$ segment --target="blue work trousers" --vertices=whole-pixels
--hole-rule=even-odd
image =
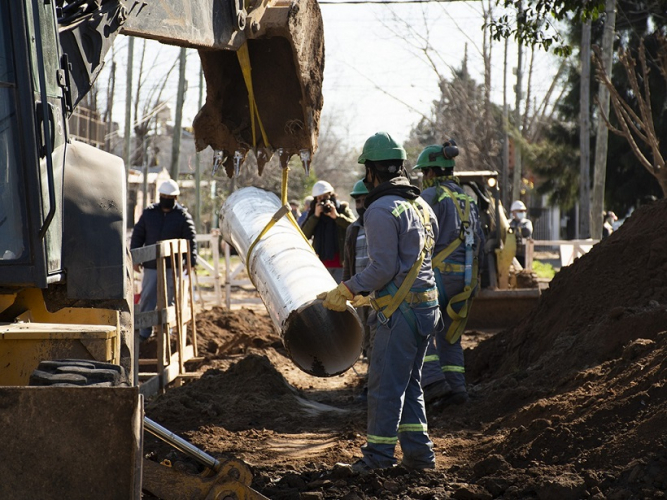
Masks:
[[[368,377],[368,405],[367,442],[362,448],[365,463],[372,468],[387,468],[396,464],[394,453],[396,443],[400,442],[405,462],[414,467],[431,467],[435,465],[433,446],[427,432],[427,422],[421,380],[421,371],[425,353],[430,339],[440,322],[440,312],[437,306],[414,308],[417,332],[413,331],[400,310],[396,311],[385,325],[378,321],[370,361]]]
[[[447,305],[451,297],[464,291],[465,285],[463,273],[445,273],[440,274],[438,290],[441,307],[444,329],[437,333],[427,349],[422,380],[423,386],[436,382],[444,377],[454,393],[466,391],[464,356],[460,337],[453,345],[444,338],[452,322],[447,313]],[[462,307],[462,304],[457,307]]]

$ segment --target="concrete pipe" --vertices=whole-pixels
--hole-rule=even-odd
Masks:
[[[281,206],[279,198],[272,193],[257,188],[249,187],[234,192],[220,209],[222,237],[236,249],[246,266],[275,326],[281,333],[283,343],[292,361],[301,369],[310,375],[325,377],[337,375],[349,369],[359,358],[363,333],[362,325],[354,309],[349,304],[346,312],[334,312],[323,307],[321,300],[316,299],[317,294],[335,288],[337,284],[315,253],[310,245],[286,216],[282,216],[255,245],[247,263],[249,248]]]

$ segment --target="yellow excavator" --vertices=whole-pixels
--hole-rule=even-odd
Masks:
[[[0,0],[0,408],[0,479],[0,498],[37,499],[140,499],[144,489],[161,498],[264,498],[250,488],[250,476],[243,463],[220,463],[204,454],[193,453],[211,473],[188,482],[161,464],[142,462],[143,427],[180,448],[187,448],[174,435],[145,419],[137,379],[133,320],[132,265],[126,243],[127,209],[125,166],[120,158],[69,138],[67,119],[101,71],[105,55],[118,33],[152,39],[163,43],[198,49],[207,83],[207,100],[194,122],[196,148],[212,147],[229,175],[239,168],[249,151],[255,151],[260,167],[276,152],[283,160],[298,154],[306,166],[316,147],[321,107],[324,45],[322,22],[317,0],[164,0],[147,2],[131,0]]]

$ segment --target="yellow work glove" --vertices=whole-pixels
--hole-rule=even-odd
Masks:
[[[355,308],[360,307],[367,307],[371,305],[371,296],[355,295],[351,301],[352,304]]]
[[[335,289],[322,293],[317,296],[318,299],[323,299],[323,306],[328,309],[335,311],[342,312],[346,310],[346,301],[353,299],[353,295],[344,283],[340,283]]]

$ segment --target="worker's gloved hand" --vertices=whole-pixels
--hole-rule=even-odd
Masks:
[[[355,295],[351,301],[352,304],[355,308],[360,307],[367,307],[371,305],[371,296]]]
[[[346,310],[346,301],[353,299],[353,295],[344,283],[340,283],[336,288],[327,292],[323,292],[316,297],[323,300],[323,305],[328,309],[335,311],[342,312]]]

